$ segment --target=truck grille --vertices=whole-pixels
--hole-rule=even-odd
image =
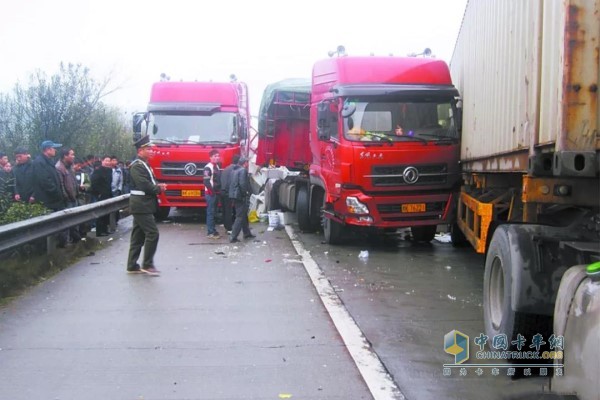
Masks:
[[[164,176],[203,176],[203,170],[206,164],[205,162],[162,162],[159,169],[163,177]],[[195,172],[192,174],[188,173],[191,171]]]
[[[410,184],[406,182],[403,176],[405,170],[410,165],[377,166],[373,166],[371,175],[373,186],[378,187],[404,186],[429,185],[434,185],[445,184],[447,180],[448,169],[446,164],[433,164],[429,165],[419,165],[411,166],[417,169],[418,175],[418,180],[414,183]]]

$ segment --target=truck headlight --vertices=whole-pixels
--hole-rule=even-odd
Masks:
[[[347,197],[346,200],[346,205],[349,213],[356,214],[369,214],[369,212],[368,208],[366,204],[362,203],[355,197]]]

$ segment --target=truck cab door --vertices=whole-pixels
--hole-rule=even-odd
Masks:
[[[331,194],[339,192],[340,174],[340,158],[339,151],[340,147],[339,128],[339,117],[338,113],[337,100],[326,100],[318,104],[317,109],[317,134],[319,142],[320,164],[322,177],[325,182],[327,192]]]

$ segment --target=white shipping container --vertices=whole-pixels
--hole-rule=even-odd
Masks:
[[[527,171],[527,159],[535,152],[552,152],[556,150],[579,151],[595,151],[598,147],[598,130],[599,110],[597,89],[600,78],[598,63],[600,33],[599,0],[469,0],[465,13],[450,65],[453,82],[458,89],[463,100],[463,115],[461,156],[465,171]]]

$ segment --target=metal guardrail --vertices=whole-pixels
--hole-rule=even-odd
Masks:
[[[38,239],[48,237],[69,228],[89,221],[124,208],[128,206],[129,202],[129,194],[125,194],[120,196],[90,204],[62,210],[50,214],[37,217],[22,221],[0,226],[0,253]]]

